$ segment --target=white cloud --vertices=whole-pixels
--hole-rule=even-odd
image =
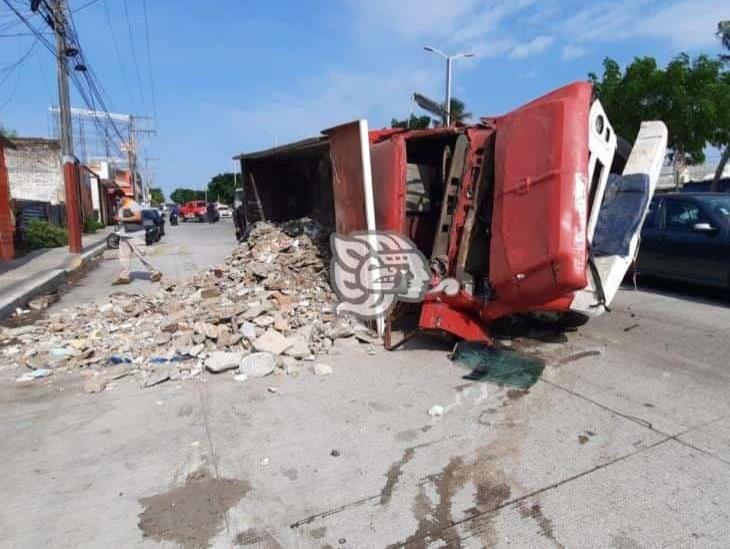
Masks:
[[[565,20],[560,27],[560,34],[569,39],[569,44],[576,46],[580,44],[616,42],[633,38],[653,38],[668,41],[673,47],[695,49],[710,47],[717,44],[714,34],[718,20],[730,17],[730,4],[725,0],[682,0],[672,3],[649,0],[624,0],[620,2],[602,2],[578,11]]]
[[[385,74],[379,73],[336,71],[329,72],[321,78],[305,83],[298,82],[291,84],[294,89],[307,88],[306,92],[299,94],[280,94],[265,102],[229,112],[234,129],[247,142],[243,145],[249,150],[268,146],[276,139],[280,144],[318,135],[322,129],[359,118],[367,118],[374,129],[389,124],[391,118],[407,118],[409,106],[409,99],[414,91],[435,95],[441,83],[442,74],[434,70],[410,72],[401,66]]]
[[[509,57],[513,59],[524,59],[531,55],[543,52],[553,44],[554,40],[553,36],[541,35],[536,37],[528,42],[519,45],[513,48],[509,53]]]
[[[652,14],[644,23],[636,27],[636,33],[668,40],[675,47],[693,49],[712,46],[718,43],[715,34],[719,20],[730,19],[730,3],[726,0],[686,0],[661,9]]]
[[[561,57],[565,60],[570,60],[578,58],[588,53],[588,49],[582,46],[574,44],[567,44],[562,48],[561,53]]]
[[[368,33],[390,32],[407,37],[437,37],[450,36],[456,27],[458,22],[476,11],[479,0],[452,0],[448,1],[438,0],[348,0],[353,7],[355,20],[360,22],[355,26],[363,26]]]

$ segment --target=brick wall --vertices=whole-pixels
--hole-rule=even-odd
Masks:
[[[54,140],[35,138],[13,138],[12,142],[18,148],[6,150],[6,158],[10,187],[11,197],[16,199],[35,200],[57,204],[64,200],[64,191],[59,142]]]

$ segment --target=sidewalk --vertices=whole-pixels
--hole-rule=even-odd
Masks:
[[[0,320],[7,318],[19,307],[25,307],[28,301],[42,294],[51,292],[60,287],[67,279],[68,275],[78,270],[104,251],[106,237],[111,231],[111,227],[90,235],[83,235],[83,252],[77,256],[69,254],[68,247],[38,250],[29,253],[22,257],[6,262],[0,262]]]

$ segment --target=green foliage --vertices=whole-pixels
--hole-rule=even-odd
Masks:
[[[210,201],[217,201],[229,205],[233,204],[234,198],[234,174],[229,172],[218,174],[212,178],[208,184],[208,197]]]
[[[205,200],[205,192],[200,190],[196,190],[184,188],[177,188],[171,193],[170,197],[172,201],[178,204],[182,204],[186,202],[197,200]]]
[[[617,62],[608,58],[603,63],[603,74],[600,78],[594,73],[589,74],[589,80],[593,83],[595,96],[600,99],[617,134],[631,140],[637,135],[641,120],[663,120],[669,129],[669,144],[675,164],[679,165],[703,163],[705,159],[704,150],[708,144],[719,146],[727,145],[730,137],[730,76],[722,68],[722,61],[702,55],[693,60],[686,54],[679,54],[663,69],[657,66],[656,60],[650,57],[636,58],[623,72]]]
[[[84,234],[92,234],[99,230],[104,228],[104,225],[95,219],[90,217],[83,220],[83,225],[82,230]]]
[[[150,200],[153,205],[161,205],[165,203],[165,199],[164,194],[161,188],[150,188]]]
[[[0,122],[0,136],[7,138],[12,138],[17,136],[16,132],[14,130],[10,130],[6,129]]]
[[[398,120],[394,118],[391,121],[391,127],[394,128],[423,129],[429,128],[431,126],[432,120],[430,116],[426,115],[420,116],[418,117],[412,114],[410,117],[409,121],[403,120]]]
[[[730,50],[730,20],[719,21],[717,31],[717,35],[725,49]],[[724,62],[730,62],[730,55],[725,54],[721,54],[720,57]]]
[[[25,242],[29,249],[53,248],[67,245],[68,241],[68,234],[66,229],[56,226],[44,221],[38,220],[29,220],[25,226]]]
[[[465,103],[457,98],[451,98],[450,105],[451,124],[464,124],[472,117],[472,113],[466,111]]]
[[[409,120],[400,120],[393,118],[391,121],[391,128],[425,129],[434,126],[441,126],[441,121],[432,120],[430,115],[416,116],[411,114]],[[451,98],[450,107],[451,124],[465,124],[472,117],[472,113],[466,111],[465,103],[457,98]]]

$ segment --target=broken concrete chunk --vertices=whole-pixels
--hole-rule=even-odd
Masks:
[[[333,368],[329,365],[322,363],[318,363],[314,365],[313,370],[314,373],[319,376],[325,376],[333,374]]]
[[[262,335],[253,342],[253,346],[256,351],[268,352],[277,355],[281,354],[293,345],[293,342],[275,330],[269,329]]]
[[[103,375],[96,375],[87,379],[84,384],[84,392],[91,394],[92,393],[98,393],[104,391],[106,387],[109,382],[109,378]]]
[[[208,288],[202,289],[200,293],[202,299],[208,299],[220,296],[221,293],[219,288],[215,287],[210,287]]]
[[[249,377],[258,378],[272,374],[276,366],[276,359],[273,353],[267,352],[256,352],[244,357],[239,366],[238,373],[245,374]]]
[[[253,323],[249,322],[243,322],[239,328],[239,332],[249,341],[253,342],[257,338],[256,331],[256,327]]]
[[[172,368],[168,366],[168,367],[159,368],[152,372],[150,376],[145,380],[144,387],[151,387],[162,383],[170,379],[172,374]]]
[[[243,353],[235,352],[213,351],[205,362],[205,367],[210,371],[214,373],[218,373],[237,368],[243,357]]]
[[[285,352],[286,355],[297,358],[303,358],[311,354],[307,340],[304,336],[299,334],[292,335],[288,339],[292,344]]]
[[[428,415],[432,417],[436,417],[441,416],[444,414],[444,409],[442,406],[438,405],[433,405],[428,411]]]

